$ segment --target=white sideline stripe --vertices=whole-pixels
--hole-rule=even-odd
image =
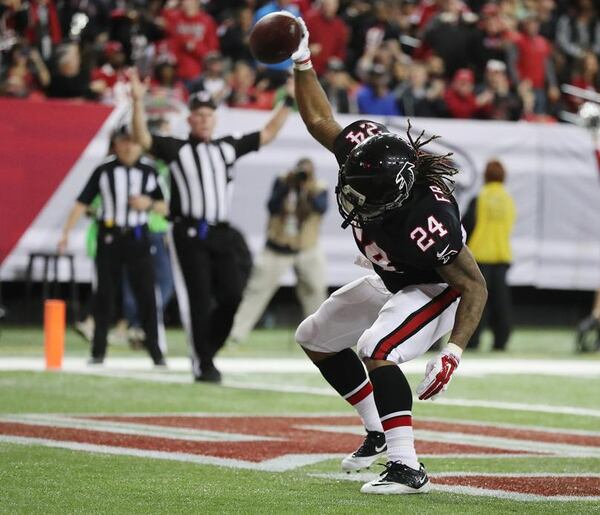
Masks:
[[[555,444],[548,442],[538,442],[533,440],[505,438],[456,432],[424,430],[414,429],[415,440],[435,442],[446,442],[452,444],[474,445],[479,447],[483,447],[535,453],[544,453],[546,457],[600,457],[600,447],[574,445],[570,444]],[[320,425],[302,424],[303,429],[336,433],[363,435],[365,430],[360,425],[354,426]]]
[[[107,367],[98,369],[87,367],[85,358],[66,358],[79,364],[75,367],[68,367],[66,362],[64,369],[67,372],[160,382],[188,384],[192,382],[189,372],[189,360],[182,358],[174,358],[169,361],[170,370],[175,370],[171,363],[175,360],[185,361],[188,372],[185,376],[165,372],[161,373],[151,372],[151,362],[137,358],[107,358]],[[418,401],[422,402],[434,402],[440,405],[494,409],[502,409],[600,418],[600,410],[596,409],[557,405],[533,404],[472,399],[441,398],[434,401]],[[312,387],[308,386],[238,381],[226,379],[221,386],[242,389],[331,396],[338,396],[330,387]],[[256,368],[251,372],[262,373],[267,372],[290,373],[302,371],[286,369],[285,362],[303,362],[308,360],[288,359],[277,360],[222,358],[216,364],[226,372],[234,372],[227,365],[228,361],[236,362],[256,362]],[[0,370],[44,370],[43,360],[27,358],[1,358],[0,363]],[[145,364],[139,374],[133,373],[127,368],[127,364],[137,362]],[[572,359],[571,361],[558,361],[564,366],[569,363],[582,364]],[[592,365],[600,370],[600,362],[583,364]],[[308,372],[315,373],[316,368],[309,364]],[[497,362],[502,360],[478,360],[485,363]],[[582,374],[576,370],[572,370],[569,376]],[[264,361],[269,362],[266,371]],[[538,362],[532,360],[528,363],[534,364]],[[415,364],[416,360],[407,365]]]
[[[288,454],[269,460],[256,462],[176,452],[155,451],[138,449],[53,440],[41,438],[23,437],[0,435],[0,442],[27,445],[38,445],[47,447],[114,455],[159,459],[192,463],[206,465],[211,465],[268,472],[282,472],[309,465],[315,464],[325,460],[342,457],[344,455],[332,454],[320,454],[308,455]]]
[[[190,417],[213,418],[225,417],[232,418],[248,418],[248,413],[216,412],[164,412],[103,412],[83,413],[33,414],[11,413],[3,415],[7,417],[50,416],[55,416],[77,418],[84,418],[92,416],[101,417]],[[435,417],[419,417],[420,421],[434,422],[448,424],[459,424],[520,430],[524,430],[585,436],[595,436],[600,437],[600,431],[594,431],[565,428],[529,425],[523,425],[466,419],[455,419]],[[358,423],[358,418],[352,411],[328,411],[327,413],[319,412],[280,412],[276,414],[267,412],[257,413],[252,413],[252,417],[265,417],[269,418],[275,416],[293,418],[310,418],[321,419],[325,417],[355,417]],[[360,435],[364,435],[364,429],[361,429]],[[343,426],[345,427],[362,427],[358,426]]]
[[[563,360],[553,360],[497,358],[483,359],[470,357],[461,362],[456,374],[465,376],[506,375],[542,375],[565,376],[571,378],[600,377],[600,361],[589,361],[569,359]],[[223,357],[215,359],[217,367],[225,373],[304,373],[318,376],[319,372],[307,358],[251,358]],[[152,363],[148,358],[128,357],[118,358],[109,356],[105,362],[105,369],[113,369],[144,371],[152,371]],[[0,370],[44,370],[44,358],[40,357],[13,357],[1,358]],[[81,372],[89,369],[86,364],[88,358],[67,356],[63,362],[63,370]],[[428,359],[422,357],[400,365],[405,373],[423,374]],[[168,358],[169,370],[189,373],[190,363],[189,358],[179,357]]]
[[[431,489],[433,491],[474,496],[481,496],[520,501],[562,501],[566,502],[581,501],[596,501],[600,500],[600,496],[545,496],[541,495],[517,493],[500,490],[487,489],[465,486],[441,485],[435,484],[435,478],[437,477],[479,475],[486,475],[477,473],[469,474],[461,472],[453,473],[447,472],[447,473],[431,475]],[[309,476],[340,481],[352,481],[365,483],[377,478],[378,474],[362,473],[351,474],[341,473],[310,473]],[[536,476],[532,474],[488,474],[492,477],[580,477],[578,474],[540,474],[540,476]],[[581,477],[595,477],[595,474],[584,475],[584,473]]]
[[[177,440],[225,442],[266,441],[280,441],[283,439],[276,437],[268,437],[246,434],[229,433],[216,431],[191,429],[156,425],[106,421],[91,419],[86,420],[73,417],[50,415],[39,415],[31,414],[19,416],[0,416],[0,421],[18,423],[37,426],[43,426],[50,425],[54,427],[98,431],[116,434],[125,434]]]
[[[551,433],[563,433],[571,435],[600,437],[600,431],[596,431],[542,426],[528,425],[522,425],[506,423],[492,422],[478,420],[462,419],[453,419],[434,417],[419,417],[419,421],[422,421],[438,423],[450,423],[463,424],[475,426],[490,427],[505,429],[510,429]]]

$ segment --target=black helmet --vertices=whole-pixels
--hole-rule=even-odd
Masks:
[[[418,157],[412,146],[395,133],[383,133],[368,138],[353,149],[340,169],[336,191],[339,210],[344,220],[341,228],[345,228],[350,224],[359,226],[364,222],[370,222],[381,218],[389,211],[402,205],[408,197],[415,181],[415,165]]]

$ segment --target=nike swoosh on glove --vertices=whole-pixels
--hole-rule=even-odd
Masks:
[[[417,388],[416,392],[420,400],[434,399],[447,389],[453,374],[460,362],[460,357],[446,348],[427,363],[425,377]]]
[[[309,33],[307,29],[306,25],[304,21],[301,17],[296,17],[296,21],[300,26],[302,30],[302,38],[297,49],[291,56],[292,60],[297,64],[302,64],[310,61],[311,53],[309,47]]]

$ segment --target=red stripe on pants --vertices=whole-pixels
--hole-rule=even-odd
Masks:
[[[385,360],[391,351],[405,340],[443,312],[455,300],[459,297],[459,293],[455,290],[448,288],[430,303],[426,308],[410,317],[395,331],[381,342],[373,354],[371,359]]]

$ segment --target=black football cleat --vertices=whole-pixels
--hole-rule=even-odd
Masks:
[[[416,470],[401,463],[402,462],[389,462],[385,465],[385,469],[377,479],[365,484],[361,488],[361,493],[386,495],[411,494],[427,493],[430,489],[430,483],[423,464],[420,464],[420,468]]]
[[[367,431],[367,434],[361,446],[353,453],[342,460],[342,470],[349,472],[358,471],[369,467],[380,457],[385,454],[387,447],[384,433],[375,431]]]

